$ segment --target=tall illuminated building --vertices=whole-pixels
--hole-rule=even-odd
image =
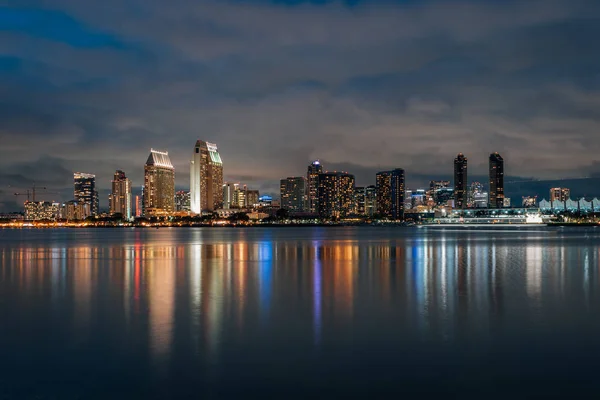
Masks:
[[[194,147],[193,158],[190,165],[190,208],[192,213],[197,214],[204,212],[211,212],[217,209],[223,208],[223,164],[216,144],[210,143],[198,139]]]
[[[319,210],[318,204],[319,198],[318,192],[319,176],[323,171],[322,164],[321,166],[320,161],[316,160],[311,163],[308,167],[307,172],[307,180],[306,184],[307,196],[307,211],[311,213],[317,213]]]
[[[292,212],[303,212],[306,208],[306,178],[302,177],[288,177],[280,180],[280,191],[281,207]]]
[[[135,216],[137,217],[141,217],[142,215],[142,198],[138,195],[136,195],[135,198]]]
[[[168,152],[160,152],[152,149],[144,168],[145,173],[144,180],[143,203],[143,209],[144,215],[163,215],[173,213],[175,209],[175,171],[169,157]]]
[[[74,175],[74,197],[77,202],[89,205],[90,212],[93,216],[97,215],[99,211],[99,202],[98,193],[96,189],[96,184],[95,175],[91,174],[76,172]]]
[[[354,206],[354,202],[355,180],[353,175],[341,172],[326,172],[318,174],[317,199],[319,217],[327,219],[344,217],[352,213]]]
[[[113,176],[111,193],[109,197],[109,207],[111,215],[117,214],[121,214],[123,218],[130,220],[132,217],[132,205],[131,182],[126,176],[124,172],[118,169]]]
[[[246,208],[250,208],[251,209],[258,205],[260,196],[259,190],[251,189],[250,189],[246,191]]]
[[[226,209],[235,208],[235,193],[239,187],[239,183],[223,183],[223,208]]]
[[[404,214],[405,177],[405,174],[403,169],[398,168],[390,171],[384,171],[376,173],[377,207],[377,213],[382,216],[398,220],[403,218]]]
[[[466,157],[460,152],[454,160],[454,190],[455,208],[459,209],[463,209],[467,208],[468,200],[468,194],[467,185],[468,181],[467,168],[468,161]]]
[[[355,213],[359,215],[366,216],[373,216],[376,212],[376,199],[377,193],[375,185],[371,185],[366,187],[355,187]]]
[[[551,203],[556,201],[563,202],[567,201],[570,197],[570,189],[568,188],[551,188],[550,191],[550,201]]]
[[[505,195],[504,190],[504,159],[496,152],[489,155],[489,208],[503,208]]]

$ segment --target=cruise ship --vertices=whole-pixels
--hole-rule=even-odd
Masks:
[[[468,228],[527,228],[545,226],[547,225],[539,209],[525,208],[511,208],[509,209],[488,209],[480,210],[476,209],[462,210],[452,210],[448,214],[436,216],[431,222],[418,226],[428,228],[449,228],[453,227]]]

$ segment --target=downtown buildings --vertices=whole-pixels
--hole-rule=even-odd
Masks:
[[[570,189],[566,188],[556,187],[558,188],[551,188],[550,191],[550,202],[554,202],[556,201],[560,202],[564,202],[568,200],[570,197]]]
[[[462,209],[467,208],[468,200],[468,195],[467,186],[468,182],[467,165],[468,161],[466,157],[460,152],[454,160],[454,190],[455,208]]]
[[[318,190],[319,174],[323,173],[323,168],[320,161],[316,160],[309,165],[307,169],[307,179],[306,183],[307,199],[307,207],[306,211],[313,214],[318,213],[318,203],[319,199]]]
[[[144,178],[143,205],[144,215],[153,216],[169,215],[175,211],[175,171],[167,152],[163,152],[152,149],[144,167]]]
[[[323,172],[318,174],[317,180],[318,212],[319,217],[323,219],[337,219],[346,217],[350,215],[354,208],[354,197],[355,179],[353,175],[343,172]]]
[[[223,184],[223,164],[219,153],[216,144],[206,142],[201,140],[197,140],[193,153],[193,158],[190,163],[190,209],[192,213],[200,215],[204,212],[211,212],[224,207]]]
[[[496,152],[489,155],[489,208],[504,208],[504,159]]]
[[[99,212],[99,202],[98,193],[96,189],[96,176],[92,174],[77,172],[74,175],[74,199],[79,203],[88,205],[90,214],[86,216],[96,216]]]
[[[288,177],[280,181],[280,193],[281,207],[292,212],[304,212],[307,208],[307,179],[303,177]]]
[[[404,215],[405,178],[405,174],[403,169],[398,168],[390,171],[383,171],[376,174],[377,207],[377,211],[380,216],[398,220],[402,219]]]
[[[110,215],[121,215],[124,220],[131,220],[133,215],[132,206],[132,194],[131,181],[128,179],[123,171],[117,170],[114,175],[112,182],[112,190],[109,199],[109,211]]]

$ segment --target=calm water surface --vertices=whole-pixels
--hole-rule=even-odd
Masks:
[[[265,398],[413,398],[436,394],[490,398],[572,397],[600,393],[600,247],[600,229],[520,231],[425,231],[416,228],[352,228],[0,230],[0,399],[250,398],[259,395]]]

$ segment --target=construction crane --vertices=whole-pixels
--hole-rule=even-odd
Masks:
[[[27,196],[27,201],[31,201],[35,202],[36,200],[36,194],[38,190],[47,190],[47,188],[45,187],[36,187],[35,183],[34,182],[31,189],[27,189],[24,193],[14,193],[15,196]],[[57,194],[57,192],[44,192],[44,194]]]

